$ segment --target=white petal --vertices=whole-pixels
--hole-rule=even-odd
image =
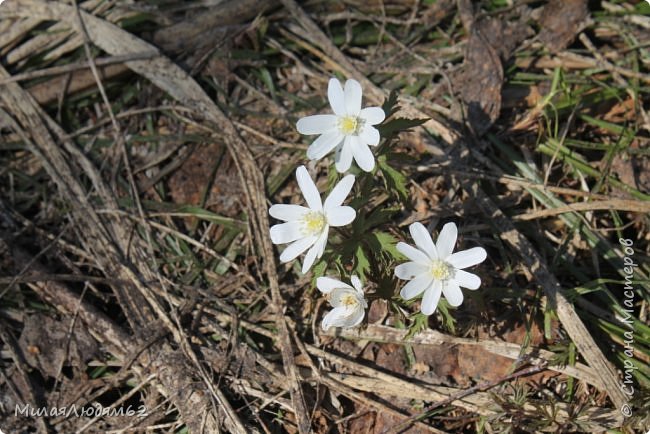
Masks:
[[[371,151],[367,144],[362,143],[361,139],[357,136],[354,136],[354,138],[351,142],[353,155],[356,162],[359,167],[366,172],[372,171],[375,165],[375,161],[374,156]]]
[[[408,300],[415,297],[424,291],[430,286],[433,281],[433,276],[429,273],[424,273],[417,276],[412,280],[410,281],[401,289],[400,294],[403,299]]]
[[[302,274],[306,274],[309,270],[313,264],[316,258],[316,256],[318,252],[318,247],[315,243],[307,252],[303,261],[302,270],[301,269]]]
[[[353,289],[349,285],[338,280],[333,278],[327,277],[318,277],[316,283],[317,288],[324,294],[329,294],[333,290],[337,288],[346,288]]]
[[[323,228],[323,232],[326,234],[324,240],[323,239],[321,243],[316,243],[319,244],[319,249],[317,253],[317,259],[321,258],[324,252],[327,242],[327,235],[329,231],[329,225],[326,224],[324,230]]]
[[[310,209],[318,212],[322,210],[322,205],[320,195],[315,184],[304,166],[299,166],[296,171],[296,179],[303,195]]]
[[[303,275],[307,273],[315,261],[319,256],[323,250],[327,240],[328,233],[328,229],[323,230],[311,249],[307,253],[303,262],[302,271]]]
[[[344,226],[349,224],[355,219],[356,215],[356,211],[352,207],[346,206],[340,206],[326,211],[326,217],[327,221],[330,226],[337,227]]]
[[[354,184],[355,178],[353,175],[347,175],[334,187],[329,195],[326,199],[324,203],[324,208],[326,211],[332,209],[340,207],[350,192]]]
[[[385,118],[385,114],[382,108],[378,107],[366,107],[360,111],[359,116],[365,120],[366,124],[371,125],[375,125],[381,123]]]
[[[374,127],[367,124],[359,134],[359,137],[362,143],[364,143],[370,146],[378,146],[380,139],[380,134],[378,130]]]
[[[345,99],[343,89],[339,80],[335,78],[330,78],[328,85],[328,99],[331,107],[334,112],[337,116],[346,116]]]
[[[352,150],[349,141],[350,136],[346,136],[345,140],[343,144],[340,149],[340,151],[337,155],[335,165],[336,165],[336,169],[339,173],[343,173],[349,170],[353,159]]]
[[[324,114],[326,115],[315,115],[304,117],[298,120],[296,126],[299,133],[307,135],[320,134],[331,130],[336,129],[338,120],[337,116]]]
[[[451,222],[444,225],[437,240],[436,245],[437,252],[441,260],[445,260],[449,256],[452,254],[457,238],[457,228],[455,223]]]
[[[294,259],[301,254],[316,242],[318,236],[309,236],[298,240],[288,245],[286,249],[282,253],[280,257],[281,262],[288,262]]]
[[[463,270],[455,270],[453,280],[455,280],[460,287],[466,288],[471,290],[475,290],[479,288],[481,284],[481,280],[480,277],[472,273],[467,272]]]
[[[484,248],[480,247],[475,247],[464,251],[460,251],[453,254],[449,256],[446,260],[449,264],[458,269],[462,269],[478,264],[482,262],[486,259],[487,254]]]
[[[451,279],[444,282],[442,288],[443,293],[445,297],[451,306],[459,306],[463,301],[463,294],[458,284],[455,280]]]
[[[414,262],[406,262],[395,267],[394,273],[396,277],[400,279],[407,280],[411,280],[416,276],[428,272],[428,267],[422,264]]]
[[[343,327],[347,327],[349,328],[354,327],[361,323],[365,315],[365,311],[364,309],[360,304],[351,316],[350,314],[346,322],[347,324]]]
[[[337,307],[341,305],[341,301],[343,297],[347,295],[351,295],[356,296],[356,290],[350,286],[346,285],[346,287],[336,288],[330,293],[329,302],[333,307]]]
[[[437,307],[440,298],[442,282],[440,281],[434,281],[432,285],[426,290],[421,303],[421,312],[426,315],[430,315],[434,313]]]
[[[344,135],[337,130],[331,130],[320,135],[307,149],[307,157],[311,160],[318,160],[322,158],[338,145],[344,139]]]
[[[351,319],[347,308],[343,306],[335,308],[331,311],[327,313],[323,319],[322,326],[323,330],[327,330],[331,327],[350,327]],[[358,315],[352,318],[353,320],[357,319]]]
[[[430,234],[424,226],[420,222],[415,222],[409,226],[409,230],[412,237],[416,245],[420,250],[424,252],[432,259],[438,259],[437,251]]]
[[[360,280],[357,275],[352,275],[351,278],[351,282],[353,287],[361,294],[364,294],[362,284]]]
[[[345,100],[345,105],[347,114],[351,116],[358,116],[360,112],[361,108],[362,96],[362,90],[361,86],[359,82],[353,79],[348,79],[345,84],[344,94]]]
[[[322,323],[322,329],[326,332],[330,327],[334,326],[336,327],[341,320],[340,320],[346,307],[338,307],[328,312],[324,317]]]
[[[410,260],[421,264],[427,266],[431,265],[431,260],[426,254],[419,250],[403,242],[398,242],[396,246],[397,250],[404,255]]]
[[[270,228],[270,233],[271,239],[274,244],[282,244],[289,243],[304,237],[299,223],[295,222],[286,223],[275,225]]]
[[[290,204],[277,204],[270,207],[269,214],[273,217],[280,220],[288,221],[292,221],[299,220],[306,214],[311,211],[309,208],[298,205]]]

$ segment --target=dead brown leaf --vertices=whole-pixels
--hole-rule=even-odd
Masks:
[[[240,201],[243,197],[241,185],[238,180],[232,159],[222,146],[216,143],[211,143],[197,147],[183,164],[170,176],[168,184],[172,200],[178,204],[185,204],[200,205],[206,193],[206,188],[210,188],[205,201],[205,207],[225,216],[236,217],[241,211],[241,205]]]
[[[57,377],[61,367],[66,366],[84,367],[86,362],[100,353],[97,343],[91,335],[82,327],[80,322],[76,323],[70,335],[70,328],[69,319],[65,323],[45,315],[37,314],[26,316],[22,333],[19,340],[19,345],[23,352],[25,359],[29,365],[39,370],[44,376]]]
[[[550,0],[544,7],[539,22],[541,29],[538,36],[540,41],[544,43],[551,52],[556,53],[563,50],[571,44],[577,35],[582,29],[589,14],[586,0]]]
[[[461,94],[461,98],[467,107],[467,120],[474,133],[479,136],[485,133],[500,115],[501,105],[501,90],[504,78],[502,60],[509,58],[512,52],[521,41],[528,35],[529,29],[523,20],[514,22],[503,21],[488,17],[472,23],[470,36],[466,48]]]

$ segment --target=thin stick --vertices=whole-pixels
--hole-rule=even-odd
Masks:
[[[525,221],[552,216],[565,213],[574,212],[600,210],[614,210],[644,213],[650,213],[650,202],[637,201],[635,200],[611,199],[609,200],[590,202],[580,202],[555,208],[546,209],[518,215],[511,217],[516,221]]]
[[[384,430],[381,434],[398,433],[409,427],[414,423],[427,416],[427,414],[437,408],[450,404],[454,401],[461,399],[480,391],[483,392],[504,382],[524,376],[531,375],[546,370],[546,363],[526,369],[495,380],[482,383],[459,392],[451,396],[444,400],[437,402],[426,408],[426,410],[409,418],[405,421],[395,427]]]
[[[9,78],[0,81],[0,86],[10,83],[68,73],[89,68],[91,67],[87,61],[81,61],[65,65],[46,68],[14,75]],[[130,61],[148,59],[160,55],[152,51],[151,53],[143,52],[124,55],[111,56],[103,58],[99,58],[94,60],[96,66],[102,66],[123,63]]]

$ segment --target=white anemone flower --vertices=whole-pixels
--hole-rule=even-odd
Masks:
[[[364,292],[360,280],[356,275],[352,275],[351,280],[352,286],[335,279],[328,277],[319,277],[316,283],[317,287],[322,293],[327,295],[330,303],[334,308],[323,317],[322,327],[325,331],[332,327],[338,327],[349,328],[354,327],[361,323],[365,314],[365,310],[368,306],[364,296]]]
[[[355,179],[353,175],[346,175],[333,189],[323,204],[317,188],[304,166],[299,166],[296,171],[296,178],[301,192],[307,203],[308,207],[290,204],[277,204],[270,207],[269,213],[272,217],[287,222],[271,226],[270,231],[271,240],[275,244],[283,244],[290,243],[280,256],[281,262],[288,262],[296,258],[306,250],[309,249],[303,262],[302,273],[306,273],[317,259],[322,256],[327,242],[329,227],[337,227],[350,224],[356,218],[356,211],[351,207],[342,205],[353,186]]]
[[[319,160],[335,148],[335,165],[338,172],[343,173],[349,170],[353,158],[361,169],[367,172],[372,171],[375,165],[375,159],[369,146],[378,146],[380,139],[379,131],[373,126],[382,122],[385,118],[385,113],[381,107],[371,107],[361,108],[362,98],[362,89],[360,83],[353,79],[346,80],[344,89],[338,79],[333,78],[329,80],[328,91],[328,99],[334,114],[327,114],[308,116],[300,119],[297,123],[297,129],[301,134],[310,135],[321,135],[308,147],[307,156],[310,160]]]
[[[427,229],[420,223],[416,222],[410,225],[409,229],[417,248],[400,241],[395,248],[412,261],[398,265],[395,269],[395,276],[401,279],[410,280],[401,290],[400,295],[406,300],[411,299],[424,292],[420,311],[427,316],[435,312],[442,292],[451,306],[459,306],[463,300],[463,294],[460,287],[475,290],[479,288],[481,281],[477,275],[464,271],[463,269],[483,262],[487,255],[485,250],[481,247],[476,247],[466,250],[452,253],[457,239],[457,226],[453,223],[448,223],[443,227],[435,245]]]

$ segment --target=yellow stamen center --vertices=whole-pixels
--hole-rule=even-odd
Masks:
[[[341,304],[346,307],[354,307],[359,304],[358,303],[357,298],[352,294],[346,294],[341,297]]]
[[[359,126],[359,122],[357,117],[350,116],[346,116],[339,119],[339,129],[343,134],[348,135],[355,134],[357,131]]]
[[[432,262],[430,270],[431,275],[437,280],[448,280],[451,276],[451,269],[449,265],[445,262],[440,260],[436,260]]]
[[[320,212],[313,211],[306,214],[303,219],[303,232],[307,234],[316,234],[321,232],[326,222],[324,214]]]

